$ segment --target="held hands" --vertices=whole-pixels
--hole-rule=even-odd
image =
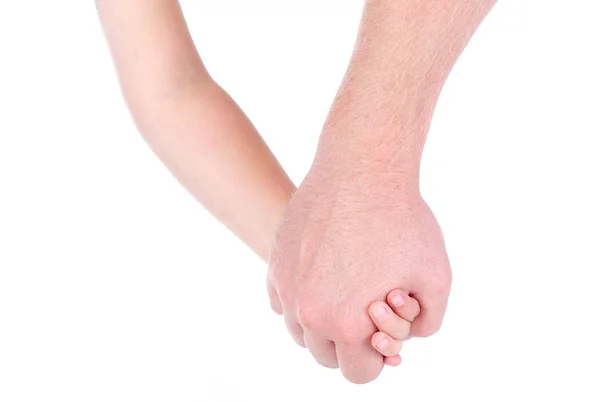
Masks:
[[[356,384],[368,382],[379,376],[384,364],[397,365],[400,341],[408,336],[430,336],[440,328],[445,311],[451,283],[451,273],[441,231],[433,214],[418,192],[399,190],[382,176],[375,177],[350,170],[342,172],[317,165],[309,174],[290,202],[277,235],[270,259],[268,284],[272,307],[277,312],[283,313],[286,324],[296,342],[308,348],[318,362],[328,367],[340,367],[345,377]],[[398,308],[391,302],[397,293],[403,294],[406,303]],[[379,308],[384,308],[387,314],[379,318]],[[389,289],[404,289],[388,294]]]
[[[371,338],[371,344],[383,357],[383,362],[387,365],[395,367],[399,365],[401,361],[399,353],[402,347],[403,340],[408,339],[412,323],[419,314],[420,307],[417,301],[401,290],[397,289],[389,293],[386,298],[387,303],[379,301],[373,302],[369,307],[369,314],[378,331]]]
[[[420,157],[437,99],[452,66],[495,1],[456,1],[439,8],[434,2],[404,1],[367,1],[353,57],[319,142],[320,157],[336,155],[334,160],[320,158],[288,206],[270,256],[268,284],[272,307],[283,314],[290,332],[300,344],[305,344],[320,364],[338,366],[351,382],[367,382],[377,377],[384,363],[395,365],[400,361],[394,356],[406,334],[428,337],[440,328],[451,284],[451,273],[440,228],[417,188]],[[126,2],[104,0],[96,3],[126,98],[142,134],[166,166],[205,207],[266,260],[270,239],[294,186],[244,114],[230,97],[212,80],[197,54],[178,1],[149,5],[141,0]],[[397,290],[388,295],[389,289],[402,289],[406,304],[399,306],[393,304]],[[144,18],[140,18],[139,7],[144,7]],[[380,317],[380,306],[388,312]]]

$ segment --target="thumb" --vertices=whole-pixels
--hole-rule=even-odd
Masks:
[[[443,291],[427,294],[419,295],[417,294],[411,295],[418,300],[421,307],[420,314],[416,317],[411,326],[410,336],[419,337],[428,337],[433,335],[438,332],[441,327],[447,307],[449,295],[449,288],[447,291]]]

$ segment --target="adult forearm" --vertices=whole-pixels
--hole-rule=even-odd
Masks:
[[[483,19],[495,4],[495,0],[454,0],[450,1],[416,0],[367,0],[354,54],[323,131],[317,161],[334,160],[342,175],[383,173],[383,182],[387,176],[396,181],[401,179],[405,188],[418,191],[418,172],[423,148],[435,106],[443,86],[458,57]]]

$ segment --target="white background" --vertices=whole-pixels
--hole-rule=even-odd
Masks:
[[[596,1],[503,0],[489,16],[452,73],[437,108],[423,163],[423,190],[443,226],[456,277],[444,329],[432,339],[410,341],[404,348],[402,368],[385,371],[377,381],[365,386],[351,385],[338,372],[322,368],[288,336],[281,319],[270,311],[264,286],[265,265],[202,209],[170,176],[136,131],[123,102],[92,1],[1,1],[0,5],[0,401],[360,401],[393,400],[529,401],[547,399],[600,401],[599,293],[600,245],[600,146],[599,11]],[[182,3],[196,42],[210,71],[243,107],[297,183],[310,165],[320,128],[350,57],[362,5],[358,0],[190,0]]]

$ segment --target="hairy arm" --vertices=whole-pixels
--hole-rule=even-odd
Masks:
[[[367,0],[358,39],[351,62],[322,134],[318,162],[329,159],[337,163],[341,174],[385,172],[384,178],[390,178],[396,185],[401,182],[403,191],[417,192],[420,160],[427,133],[439,95],[447,78],[457,59],[483,19],[492,8],[497,0],[453,0],[447,1],[423,0]],[[386,187],[390,190],[390,182],[382,182]]]
[[[435,106],[445,81],[461,52],[495,2],[491,0],[366,0],[361,26],[352,60],[324,127],[313,166],[291,201],[277,235],[269,267],[270,294],[275,311],[282,311],[290,333],[299,344],[305,344],[318,362],[328,367],[339,366],[348,380],[358,383],[368,382],[377,377],[383,366],[382,356],[370,349],[369,340],[373,327],[367,316],[367,305],[374,300],[383,300],[387,291],[393,288],[401,289],[419,301],[421,312],[411,325],[412,336],[430,336],[440,329],[448,300],[452,277],[442,233],[434,215],[420,195],[419,174],[421,155]]]
[[[198,54],[186,25],[178,0],[95,0],[98,12],[114,61],[124,95],[138,128],[151,148],[184,187],[214,215],[262,257],[267,260],[273,232],[288,201],[295,188],[254,127],[237,105],[209,75]]]

